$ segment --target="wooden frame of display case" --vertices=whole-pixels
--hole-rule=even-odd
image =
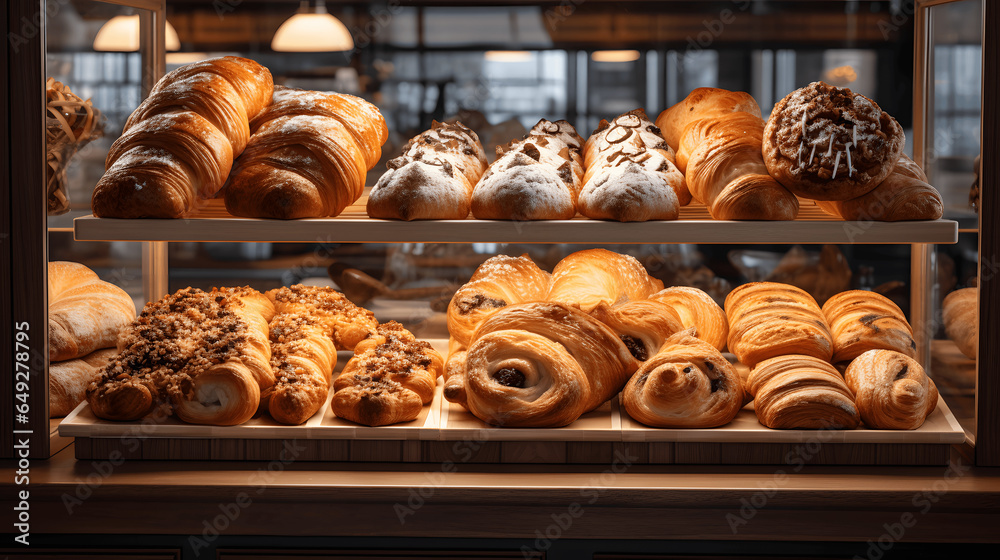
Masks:
[[[42,115],[43,103],[37,85],[45,82],[41,73],[44,57],[44,31],[27,39],[20,54],[6,53],[11,87],[6,111],[10,117],[7,139],[17,130],[17,142],[10,142],[11,166],[6,189],[10,196],[9,221],[12,240],[18,242],[18,255],[6,255],[11,271],[11,323],[28,320],[32,325],[46,325],[46,257],[44,193],[42,188],[11,189],[13,185],[39,185],[44,157],[44,139],[37,115]],[[340,442],[330,454],[330,460],[438,461],[448,453],[435,448],[435,442],[391,442],[359,440]],[[911,268],[914,278],[914,313],[926,317],[930,309],[927,285],[932,264],[930,243],[949,241],[929,234],[927,238],[906,237],[900,225],[874,224],[868,243],[910,243],[913,253]],[[149,443],[149,453],[139,453],[145,458],[176,457],[169,450],[179,451],[188,458],[213,458],[222,447],[233,451],[223,458],[266,457],[271,440],[259,440],[252,445],[245,440],[168,440]],[[650,462],[747,462],[747,458],[760,463],[780,462],[787,448],[754,443],[723,450],[713,443],[678,460],[677,444],[671,444],[670,452],[645,450]],[[141,19],[145,38],[143,92],[163,73],[164,0],[105,0],[111,3],[152,10]],[[579,442],[579,451],[573,442],[558,442],[564,450],[531,454],[552,442],[527,442],[525,448],[505,453],[500,445],[497,457],[487,452],[488,461],[505,462],[504,457],[517,459],[509,462],[534,462],[538,456],[557,458],[539,462],[562,462],[559,457],[581,456],[583,462],[602,462],[616,448],[595,442]],[[40,359],[32,366],[31,399],[31,457],[49,456],[47,405],[47,360]],[[901,464],[909,461],[938,463],[946,454],[940,449],[930,450],[919,448],[882,452],[883,461],[877,448],[832,451],[828,463]],[[144,242],[143,259],[144,290],[148,300],[166,293],[166,241],[156,236],[120,235],[118,239]],[[978,410],[980,426],[1000,426],[1000,379],[995,379],[997,366],[978,369]],[[992,364],[989,324],[1000,318],[1000,302],[990,288],[996,281],[991,274],[981,274],[981,314],[980,363]],[[918,0],[916,9],[918,61],[915,100],[922,103],[927,76],[923,71],[926,10],[947,0]],[[1000,465],[1000,430],[988,429],[980,432],[976,448],[978,464]],[[984,68],[999,58],[996,51],[997,7],[984,3]],[[42,0],[9,3],[5,29],[15,28],[16,23],[45,11]],[[77,457],[103,457],[120,448],[114,441],[80,438],[77,443]],[[983,123],[996,118],[997,76],[983,72]],[[981,221],[980,254],[995,255],[1000,245],[995,227],[989,219]],[[3,448],[0,457],[13,457],[13,416],[2,420]],[[988,154],[997,155],[996,131],[989,127],[983,131],[983,161],[997,161]],[[984,194],[996,183],[996,170],[985,164],[981,178]],[[48,356],[44,336],[33,336],[31,352],[38,357]],[[988,195],[983,197],[982,216],[1000,215]],[[770,224],[733,224],[733,234],[744,227],[764,233]],[[12,402],[12,384],[5,379],[0,395],[4,402]],[[546,243],[569,237],[568,231],[535,240]],[[633,226],[619,224],[593,224],[596,229]],[[680,242],[675,238],[657,237],[653,242]],[[482,227],[488,233],[489,224],[472,222],[471,228]],[[254,444],[265,451],[249,451]],[[654,456],[670,459],[665,461],[651,460]],[[732,237],[743,243],[745,237]],[[381,230],[370,224],[372,232]],[[643,226],[633,227],[638,234]]]

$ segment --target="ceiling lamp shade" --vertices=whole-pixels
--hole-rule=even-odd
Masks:
[[[485,60],[493,62],[505,62],[509,63],[526,62],[532,60],[533,54],[528,51],[486,51],[484,56]]]
[[[96,36],[93,45],[94,51],[127,52],[138,51],[140,46],[140,15],[119,15],[110,19],[101,27]],[[165,36],[165,46],[167,51],[178,51],[180,47],[179,39],[174,27],[167,20]]]
[[[596,51],[592,53],[592,60],[595,62],[632,62],[638,60],[640,56],[639,50],[605,50],[603,51]]]
[[[353,37],[345,25],[335,17],[327,12],[323,0],[319,0],[314,8],[310,8],[307,2],[302,2],[299,10],[279,27],[272,40],[271,49],[279,52],[323,52],[350,51],[354,49]]]

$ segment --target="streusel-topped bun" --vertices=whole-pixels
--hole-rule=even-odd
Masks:
[[[763,153],[768,172],[784,186],[797,195],[814,200],[846,200],[862,196],[876,187],[892,172],[905,144],[905,136],[902,128],[894,118],[880,108],[876,102],[847,88],[838,88],[822,82],[815,82],[789,94],[775,105],[764,131]]]

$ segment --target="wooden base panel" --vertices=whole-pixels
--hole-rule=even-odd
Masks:
[[[953,448],[947,444],[868,444],[808,443],[786,444],[754,443],[620,442],[528,442],[519,441],[491,442],[468,441],[320,440],[202,439],[170,439],[124,440],[116,438],[91,438],[77,437],[75,445],[76,458],[80,460],[104,460],[115,461],[127,459],[211,461],[294,461],[415,463],[534,464],[575,464],[604,465],[627,464],[770,465],[787,465],[792,468],[804,465],[947,465]]]

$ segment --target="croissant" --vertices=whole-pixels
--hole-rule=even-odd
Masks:
[[[329,395],[330,377],[337,360],[336,349],[353,350],[359,342],[374,334],[377,326],[373,313],[356,306],[343,295],[330,288],[296,285],[268,291],[265,295],[274,304],[275,314],[269,325],[269,335],[271,346],[271,365],[275,378],[275,384],[261,394],[261,408],[267,410],[274,419],[285,424],[298,425],[309,419],[322,407]]]
[[[60,362],[54,362],[49,365],[49,414],[50,418],[62,417],[68,415],[81,402],[86,399],[86,391],[89,384],[96,378],[101,367],[118,353],[114,348],[105,348],[93,352],[83,357]]]
[[[862,420],[867,427],[874,429],[912,430],[920,427],[931,412],[935,409],[938,399],[938,392],[935,385],[922,368],[912,357],[890,350],[869,350],[860,355],[851,362],[845,373],[845,381],[855,396],[855,401]]]
[[[473,189],[487,167],[485,152],[476,133],[460,123],[441,123],[433,120],[432,128],[411,139],[404,147],[400,156],[389,161],[385,172],[370,192],[367,204],[367,214],[374,218],[410,220],[421,219],[464,219],[469,215]]]
[[[635,300],[611,306],[604,302],[599,303],[591,312],[591,316],[609,326],[619,337],[636,360],[644,363],[662,347],[667,338],[684,329],[681,321],[674,309],[660,302],[649,300]]]
[[[696,337],[707,342],[721,351],[726,347],[726,342],[729,330],[729,326],[725,311],[717,304],[713,298],[703,291],[697,288],[682,286],[675,286],[660,291],[649,296],[650,299],[667,305],[672,308],[679,318],[683,329],[694,328]]]
[[[447,323],[451,339],[456,342],[458,348],[468,347],[475,329],[486,318],[506,306],[526,302],[544,300],[547,294],[550,281],[550,274],[540,269],[527,255],[516,257],[496,255],[479,266],[468,282],[456,291],[449,304],[447,314]]]
[[[642,264],[632,256],[615,253],[604,249],[590,249],[573,253],[562,259],[553,270],[547,300],[577,306],[585,312],[590,312],[601,302],[613,304],[623,299],[635,300],[645,299],[663,288],[662,282],[649,276]]]
[[[249,123],[253,132],[246,149],[236,161],[225,190],[226,209],[235,216],[287,219],[335,216],[360,197],[364,189],[366,174],[380,159],[382,146],[388,137],[388,130],[383,117],[375,106],[360,98],[345,94],[325,93],[276,87],[271,105]]]
[[[821,82],[814,82],[790,93],[774,106],[763,135],[762,151],[767,169],[776,180],[796,195],[815,200],[850,200],[864,195],[882,183],[894,169],[905,144],[905,136],[902,128],[894,118],[883,111],[874,101],[847,88],[840,88]]]
[[[113,284],[100,280],[97,274],[82,264],[64,261],[48,262],[48,340],[50,361],[63,361],[82,357],[102,348],[114,347],[120,330],[129,324],[135,317],[135,306],[130,296],[123,290]]]
[[[582,186],[583,160],[580,152],[584,141],[567,121],[550,122],[542,118],[523,140],[513,142],[505,149],[497,148],[498,157],[482,176],[474,189],[472,197],[472,212],[477,219],[526,220],[570,219],[575,215],[577,202]]]
[[[668,144],[676,150],[676,165],[683,172],[692,196],[707,206],[712,217],[721,220],[791,220],[796,217],[799,205],[795,196],[770,176],[761,153],[764,125],[758,105],[749,94],[714,88],[699,88],[692,91],[685,99],[662,112],[656,121]]]
[[[835,295],[825,302],[822,309],[830,328],[834,346],[833,362],[849,362],[868,350],[879,349],[895,350],[912,358],[916,356],[916,345],[912,335],[912,329],[899,307],[886,297],[871,291],[853,290]]]
[[[442,356],[427,343],[416,340],[412,334],[394,320],[379,326],[375,335],[359,343],[355,349],[355,355],[334,382],[335,392],[331,408],[338,417],[369,426],[380,426],[415,420],[423,406],[432,400],[438,377],[444,368]]]
[[[603,120],[584,145],[585,166],[584,185],[578,200],[580,213],[591,218],[625,221],[670,220],[678,218],[679,206],[689,204],[691,197],[682,174],[674,165],[674,153],[664,140],[659,130],[648,118],[642,108],[618,116],[611,122]]]
[[[622,392],[622,402],[627,413],[638,421],[649,426],[669,428],[711,428],[730,423],[743,406],[744,394],[741,378],[733,366],[714,346],[695,337],[692,328],[671,336],[657,353],[643,363]]]
[[[233,165],[234,158],[242,153],[250,137],[249,120],[255,118],[271,101],[273,84],[270,72],[258,63],[245,58],[228,56],[210,59],[183,66],[165,75],[152,89],[149,96],[130,116],[120,137],[113,144],[106,158],[107,170],[96,186],[92,196],[92,209],[95,216],[106,218],[177,218],[193,210],[199,198],[212,198],[223,187]]]
[[[896,164],[891,174],[875,188],[867,193],[856,198],[840,201],[816,201],[818,206],[828,213],[846,220],[863,221],[871,220],[892,222],[899,221],[940,219],[943,214],[943,201],[939,192],[929,184],[926,176],[917,164],[903,153]]]
[[[459,403],[483,421],[502,427],[558,427],[570,424],[583,414],[598,407],[619,392],[639,365],[615,333],[607,326],[579,310],[554,302],[537,302],[509,306],[490,316],[480,325],[459,371],[450,373],[443,392],[449,401]]]
[[[833,342],[824,314],[813,298],[806,292],[791,285],[767,282],[757,282],[741,285],[730,292],[725,301],[725,309],[729,323],[728,347],[745,366],[753,367],[759,362],[777,356],[792,354],[805,354],[830,362],[833,352]]]
[[[753,397],[755,412],[761,424],[771,429],[787,429],[856,428],[860,421],[853,394],[838,371],[826,361],[810,356],[792,354],[779,356],[762,361],[753,368],[748,379],[748,388]]]
[[[87,399],[95,415],[108,420],[136,420],[150,413],[159,402],[167,402],[180,419],[194,424],[235,425],[250,419],[258,408],[261,392],[274,384],[274,377],[269,362],[268,321],[273,317],[273,306],[267,298],[249,287],[217,289],[210,292],[188,287],[146,306],[138,318],[119,334],[118,355],[101,370],[98,378],[88,386]]]
[[[979,338],[978,320],[979,312],[978,289],[973,287],[953,291],[944,298],[942,313],[946,335],[956,344],[961,352],[969,358],[975,360],[978,354]]]

